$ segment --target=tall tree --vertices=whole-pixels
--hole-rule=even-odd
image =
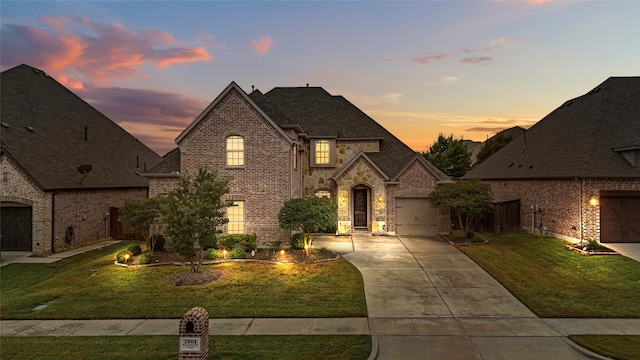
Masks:
[[[143,235],[147,242],[148,248],[153,255],[157,240],[160,235],[156,233],[151,234],[151,229],[155,219],[161,217],[162,205],[162,198],[156,197],[157,198],[135,199],[130,199],[126,200],[124,206],[119,209],[120,213],[119,220],[126,231]]]
[[[474,217],[481,215],[492,207],[491,201],[492,196],[489,184],[483,182],[477,179],[461,181],[453,183],[447,183],[439,185],[436,188],[430,195],[430,199],[433,206],[441,208],[450,208],[455,212],[461,230],[465,239],[466,239]]]
[[[471,167],[471,152],[464,143],[462,138],[458,139],[454,139],[452,133],[447,137],[440,133],[437,140],[431,146],[428,151],[422,154],[424,158],[446,174],[453,177],[462,177]]]
[[[321,229],[328,228],[336,224],[337,218],[337,205],[327,198],[321,198],[313,196],[298,198],[291,199],[284,203],[278,214],[279,223],[281,228],[299,230],[304,233],[304,248],[308,256],[311,249],[312,243],[311,233],[317,232]]]
[[[513,136],[501,132],[486,141],[482,146],[477,155],[477,165],[484,161],[492,155],[510,142],[513,138]]]
[[[216,234],[221,232],[220,225],[227,223],[226,208],[233,204],[222,200],[222,196],[229,191],[229,178],[219,175],[217,171],[208,169],[204,167],[199,167],[198,172],[195,176],[186,173],[181,176],[177,187],[165,195],[165,205],[163,209],[163,219],[166,225],[165,234],[170,238],[170,247],[183,256],[190,262],[192,272],[199,272],[202,262],[202,248],[215,244]]]

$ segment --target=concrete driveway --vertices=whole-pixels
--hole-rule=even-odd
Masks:
[[[376,359],[591,359],[560,333],[536,316],[491,276],[453,246],[437,237],[419,236],[386,236],[352,235],[353,251],[343,255],[361,271],[364,281],[370,331],[378,345]]]

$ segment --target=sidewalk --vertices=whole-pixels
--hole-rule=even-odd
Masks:
[[[98,243],[63,252],[55,253],[45,257],[32,257],[32,252],[25,252],[3,251],[0,254],[0,267],[13,263],[52,263],[90,251],[100,249],[107,246],[121,242],[118,240],[107,240]]]

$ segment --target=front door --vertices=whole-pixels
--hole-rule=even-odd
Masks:
[[[354,227],[367,227],[368,223],[367,222],[368,215],[367,212],[368,208],[367,203],[367,189],[353,189],[354,201],[354,216],[353,214],[354,222]]]

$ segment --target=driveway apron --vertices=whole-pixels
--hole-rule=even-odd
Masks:
[[[356,266],[363,275],[370,331],[379,345],[376,359],[587,359],[584,353],[571,344],[565,337],[537,317],[498,282],[470,259],[453,246],[435,236],[377,236],[354,234],[352,238],[354,251],[343,256]]]

